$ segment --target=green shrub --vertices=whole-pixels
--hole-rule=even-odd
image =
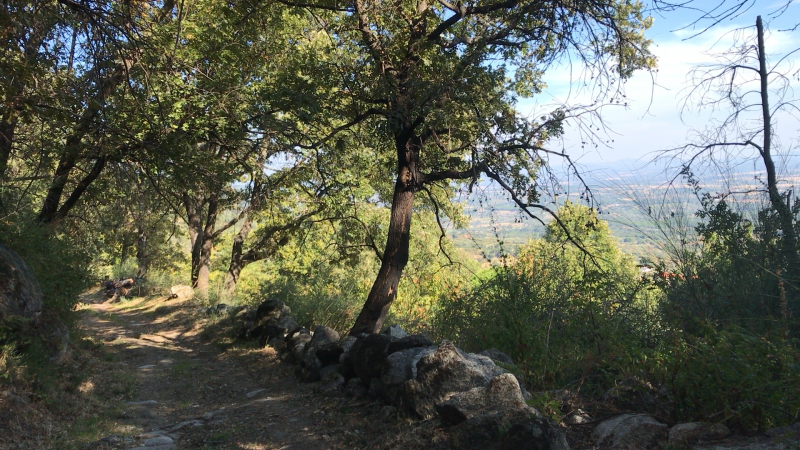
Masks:
[[[800,326],[791,316],[798,300],[796,290],[789,289],[798,282],[786,278],[790,272],[781,249],[782,241],[779,236],[777,223],[770,209],[759,210],[754,221],[748,220],[744,213],[735,211],[725,200],[717,201],[707,196],[703,199],[703,207],[697,214],[703,220],[695,227],[701,246],[696,254],[680,258],[673,255],[675,277],[660,280],[666,294],[662,309],[664,316],[674,327],[693,333],[702,328],[704,323],[714,323],[723,328],[731,326],[744,328],[755,333],[777,333],[781,331],[793,332],[796,337]],[[665,267],[661,270],[667,274],[671,271]]]
[[[639,353],[642,348],[653,345],[660,327],[655,313],[659,294],[650,282],[641,278],[632,260],[617,249],[606,225],[588,208],[568,203],[558,211],[561,220],[592,257],[568,242],[566,235],[554,222],[548,229],[544,239],[533,241],[521,249],[515,260],[506,266],[492,269],[476,279],[474,286],[440,304],[437,314],[439,333],[455,340],[466,349],[474,351],[495,347],[511,355],[524,372],[527,381],[536,390],[546,390],[571,386],[596,386],[601,389],[612,381],[617,372],[625,369],[617,361]]]
[[[759,336],[740,328],[721,331],[706,323],[698,336],[674,331],[650,358],[640,366],[650,381],[668,387],[672,398],[674,418],[677,422],[694,421],[726,422],[731,427],[750,432],[762,431],[767,428],[791,424],[800,417],[800,355],[796,342],[784,340],[778,335]]]
[[[0,234],[3,238],[2,243],[17,252],[33,271],[42,289],[45,308],[65,320],[69,318],[69,312],[78,301],[78,297],[90,284],[93,277],[90,270],[90,256],[70,242],[69,237],[58,233],[47,227],[39,224],[33,220],[20,220],[13,223],[0,223]]]

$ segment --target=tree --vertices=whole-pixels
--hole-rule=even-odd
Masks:
[[[600,374],[629,351],[646,345],[655,326],[654,308],[648,309],[647,301],[653,296],[650,283],[641,278],[632,258],[618,248],[606,222],[600,219],[596,211],[583,205],[566,202],[556,211],[562,223],[552,221],[547,224],[544,237],[521,246],[515,257],[486,271],[480,280],[442,304],[437,313],[440,331],[471,351],[493,346],[511,355],[526,376],[527,381],[542,390],[558,388],[581,378],[591,383],[604,382]],[[570,239],[579,239],[586,251],[573,246]],[[595,258],[594,262],[588,257],[587,251]]]
[[[138,134],[148,139],[149,145],[159,150],[137,161],[186,223],[191,244],[191,280],[201,294],[207,291],[214,243],[224,232],[269,205],[273,190],[287,187],[274,181],[281,176],[267,176],[268,165],[280,160],[288,165],[298,160],[299,152],[291,145],[294,99],[285,82],[297,65],[293,50],[304,18],[285,14],[284,8],[263,2],[242,2],[232,5],[216,1],[199,0],[181,3],[178,22],[166,22],[152,30],[154,44],[141,55],[147,69],[137,73],[134,92],[139,108]],[[251,223],[245,223],[238,234],[248,235]],[[237,210],[232,216],[221,219],[230,210]]]
[[[760,191],[764,192],[780,223],[782,255],[786,269],[782,275],[786,280],[792,297],[796,297],[800,283],[800,263],[795,210],[792,206],[792,191],[781,186],[775,160],[779,150],[775,141],[774,119],[778,113],[797,110],[796,100],[791,97],[790,81],[787,69],[783,69],[788,57],[799,49],[785,55],[774,64],[770,64],[765,45],[765,31],[762,17],[757,16],[754,36],[735,35],[736,43],[730,50],[717,56],[718,62],[696,68],[692,74],[693,85],[686,98],[686,109],[696,104],[696,108],[728,111],[721,120],[698,132],[695,141],[674,150],[685,158],[683,171],[688,172],[695,166],[708,162],[717,165],[718,161],[744,158],[761,162],[766,177],[761,183]],[[722,197],[736,194],[727,191]]]
[[[102,171],[109,159],[127,149],[127,143],[112,131],[108,104],[124,85],[126,75],[136,62],[136,53],[131,51],[138,39],[147,4],[118,4],[114,2],[78,2],[62,1],[11,2],[4,5],[4,33],[3,62],[0,71],[2,77],[0,139],[0,177],[7,192],[16,191],[10,187],[14,183],[50,179],[38,216],[41,223],[57,223],[65,217]],[[40,148],[32,141],[38,133],[52,133],[56,138],[48,141],[49,147]],[[13,157],[16,161],[14,165],[9,164]],[[28,188],[17,191],[28,192]]]
[[[643,32],[651,22],[642,16],[642,4],[602,0],[571,2],[508,1],[452,3],[444,0],[430,4],[423,0],[392,3],[357,0],[346,2],[297,2],[283,0],[284,4],[313,9],[331,40],[333,58],[341,74],[337,115],[343,118],[328,136],[308,145],[322,147],[331,144],[338,132],[362,124],[383,140],[374,150],[394,159],[395,184],[392,194],[382,199],[393,207],[381,267],[351,334],[378,332],[397,293],[398,282],[408,261],[413,207],[416,193],[428,194],[431,188],[453,189],[453,182],[474,183],[483,175],[499,183],[519,206],[534,218],[533,208],[548,209],[539,202],[540,191],[536,174],[548,166],[548,157],[569,157],[543,147],[548,140],[561,134],[566,120],[596,109],[571,110],[561,109],[533,121],[514,111],[515,95],[532,96],[542,88],[541,76],[550,64],[566,56],[577,59],[595,73],[594,84],[600,91],[615,86],[638,69],[654,66]]]

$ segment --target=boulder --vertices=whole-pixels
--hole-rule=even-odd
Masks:
[[[774,438],[783,439],[795,439],[800,440],[800,422],[797,422],[792,425],[772,428],[765,431],[766,435]]]
[[[420,334],[416,334],[414,335],[409,335],[396,341],[391,342],[387,348],[387,354],[390,355],[396,352],[408,349],[422,347],[431,347],[435,345],[431,340],[424,335]]]
[[[20,317],[36,321],[40,316],[43,305],[43,297],[41,288],[33,272],[20,256],[11,249],[0,244],[0,321],[10,316]]]
[[[238,335],[239,339],[251,339],[251,335],[252,331],[256,328],[254,321],[247,320],[243,320],[240,324]]]
[[[730,433],[728,427],[720,423],[716,424],[693,422],[691,423],[684,423],[673,426],[669,431],[668,438],[668,444],[676,446],[685,446],[694,444],[701,441],[706,441],[720,439],[727,437]]]
[[[534,408],[503,408],[487,413],[474,416],[458,425],[448,429],[449,439],[453,448],[465,450],[569,450],[569,446],[563,433],[555,422],[550,419],[542,417]]]
[[[494,361],[510,365],[514,365],[512,358],[506,354],[495,348],[489,348],[491,349],[481,351],[477,354],[488,357]]]
[[[568,425],[578,425],[587,423],[592,420],[591,415],[582,409],[577,409],[564,418],[563,422]]]
[[[258,321],[272,318],[279,319],[283,313],[285,308],[286,308],[284,304],[281,300],[272,298],[274,299],[268,299],[262,302],[258,307],[256,311],[256,320]]]
[[[283,314],[280,319],[277,320],[277,325],[287,330],[286,333],[289,333],[297,330],[301,328],[299,324],[291,317],[287,315]]]
[[[405,383],[401,393],[404,405],[412,412],[425,419],[432,417],[435,411],[435,405],[446,401],[455,393],[468,391],[473,388],[486,386],[493,378],[506,372],[495,365],[489,357],[463,353],[448,341],[443,341],[436,350],[420,358],[416,365],[417,376]]]
[[[339,395],[345,386],[344,379],[338,370],[338,364],[324,366],[319,372],[320,380],[320,390],[324,393],[335,394]]]
[[[317,358],[321,361],[323,366],[326,366],[339,363],[340,357],[343,353],[342,342],[333,342],[320,347],[316,352]]]
[[[621,414],[601,422],[592,433],[598,448],[628,450],[645,450],[661,448],[661,444],[667,439],[667,425],[659,422],[650,415],[642,414]]]
[[[341,365],[345,360],[354,343],[357,339],[356,337],[347,335],[341,342],[343,352],[340,356],[340,360],[339,361]]]
[[[452,426],[460,424],[477,415],[485,414],[489,411],[496,409],[511,409],[530,408],[526,404],[516,378],[511,374],[506,373],[496,376],[487,386],[473,388],[467,391],[454,394],[446,401],[435,406],[436,410],[445,426]]]
[[[392,325],[383,330],[381,334],[386,335],[390,337],[394,340],[399,340],[409,335],[398,325]]]
[[[170,288],[170,299],[176,299],[180,301],[191,300],[194,296],[194,291],[192,287],[187,285],[175,285]]]
[[[374,378],[370,380],[368,391],[368,395],[376,399],[380,399],[387,400],[387,394],[386,389],[382,382],[379,378]]]
[[[314,330],[314,338],[313,342],[319,345],[336,342],[340,339],[338,332],[326,326],[322,325],[318,325]]]
[[[268,345],[277,351],[282,351],[285,347],[285,338],[283,337],[276,337],[274,338],[270,338],[267,343]]]
[[[422,357],[427,355],[435,351],[436,347],[416,347],[394,352],[387,356],[381,378],[382,381],[385,386],[401,385],[409,380],[416,378],[417,374],[416,365]]]
[[[239,310],[235,315],[234,319],[241,322],[255,322],[256,318],[256,310],[251,307],[246,307]]]
[[[305,346],[311,341],[312,337],[307,329],[302,329],[290,338],[287,337],[286,342],[286,348],[295,362],[301,362],[305,353]]]
[[[353,344],[345,359],[342,369],[342,373],[348,380],[352,375],[358,376],[365,385],[369,385],[373,378],[379,378],[381,374],[387,354],[388,345],[394,340],[389,336],[384,334],[370,334],[365,336],[358,338]]]
[[[325,326],[319,325],[316,328],[313,336],[304,347],[302,351],[302,355],[298,359],[302,368],[300,377],[303,381],[310,382],[318,381],[320,378],[320,370],[324,366],[322,362],[316,355],[318,350],[327,345],[338,341],[339,337],[338,333],[334,330]],[[296,347],[293,348],[294,357],[298,357],[298,352],[295,351]]]
[[[48,336],[48,343],[51,348],[50,355],[50,362],[55,365],[60,366],[67,362],[70,354],[70,346],[69,348],[70,336],[69,331],[66,325],[59,319],[53,315],[42,321],[42,328],[47,330]]]

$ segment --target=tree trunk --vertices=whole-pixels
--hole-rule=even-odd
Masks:
[[[198,195],[193,197],[187,193],[183,193],[183,199],[184,207],[186,211],[191,250],[191,282],[192,286],[196,286],[198,275],[200,252],[200,246],[201,240],[199,239],[202,232],[202,218],[200,212],[201,202]]]
[[[67,139],[65,151],[61,155],[57,168],[37,219],[43,223],[50,223],[55,219],[64,189],[70,174],[77,162],[80,153],[78,147],[81,139],[79,135],[74,134]]]
[[[244,244],[252,228],[252,220],[249,214],[248,214],[240,230],[236,235],[233,240],[231,258],[228,271],[226,277],[224,287],[227,298],[232,298],[235,294],[236,287],[241,271],[250,262],[243,259],[244,251]]]
[[[777,172],[771,154],[772,134],[771,113],[769,107],[769,84],[764,41],[764,31],[761,16],[757,16],[757,30],[759,69],[761,103],[763,127],[763,140],[761,150],[761,156],[766,168],[768,193],[772,207],[777,213],[779,217],[783,234],[782,240],[786,262],[788,269],[786,273],[790,281],[789,285],[793,287],[800,277],[800,259],[797,252],[798,248],[798,242],[794,227],[794,220],[789,199],[780,194],[777,184]],[[796,298],[797,289],[790,289],[792,299]],[[792,305],[796,308],[795,302],[791,302]]]
[[[205,226],[202,234],[200,238],[200,252],[198,262],[198,268],[196,285],[196,289],[199,295],[207,298],[209,285],[211,255],[215,233],[214,233],[216,224],[218,204],[219,199],[218,194],[213,194],[208,199],[208,208]]]
[[[421,139],[408,132],[395,139],[398,152],[398,174],[394,190],[388,235],[380,269],[366,301],[349,334],[353,336],[363,333],[376,333],[380,332],[390,307],[396,296],[399,282],[409,257],[410,235],[413,201],[419,177],[417,171],[418,156],[421,145]]]
[[[5,120],[0,121],[0,184],[6,179],[6,173],[11,152],[16,124],[15,121],[9,121]]]
[[[146,246],[147,244],[147,237],[146,232],[143,227],[137,227],[137,255],[136,253],[138,267],[137,274],[137,278],[145,278],[148,271],[149,263]]]

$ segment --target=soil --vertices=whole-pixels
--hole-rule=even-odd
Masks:
[[[404,417],[392,408],[367,398],[346,397],[340,390],[329,390],[319,383],[303,384],[294,375],[295,366],[281,362],[273,349],[235,340],[234,321],[228,316],[208,316],[197,302],[156,296],[129,300],[107,300],[100,291],[82,297],[70,354],[63,365],[44,364],[33,382],[26,385],[0,384],[0,450],[143,450],[234,449],[238,450],[367,449],[448,449],[447,434],[437,420],[420,421]],[[564,427],[572,450],[595,449],[591,433],[595,421]],[[733,436],[713,448],[779,449],[784,444],[755,444],[759,439]],[[589,409],[594,417],[604,417],[605,408],[582,404],[574,407]]]
[[[192,301],[171,300],[165,297],[142,298],[112,303],[98,294],[84,296],[80,309],[79,329],[97,348],[93,363],[87,366],[90,373],[76,391],[107,398],[115,392],[109,386],[118,386],[116,400],[97,407],[83,421],[98,424],[96,430],[67,429],[58,446],[90,450],[133,449],[161,450],[184,449],[299,450],[303,449],[408,448],[445,448],[446,434],[435,421],[420,422],[398,416],[396,412],[368,399],[346,398],[339,392],[325,392],[318,384],[302,384],[295,378],[293,366],[280,362],[272,348],[256,348],[233,341],[232,321],[226,317],[207,317],[204,310]]]

